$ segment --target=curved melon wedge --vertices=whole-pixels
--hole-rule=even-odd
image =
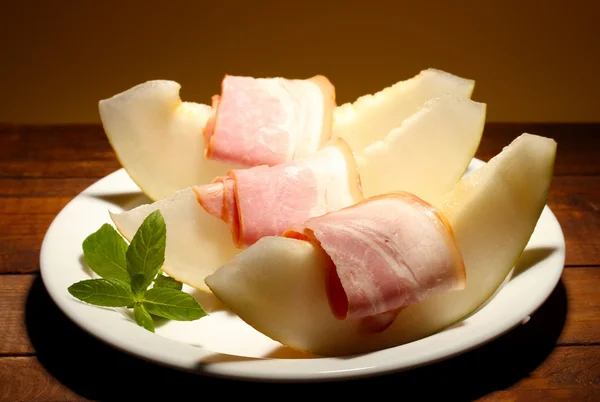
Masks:
[[[197,201],[193,188],[187,188],[178,192],[172,197],[119,213],[110,213],[111,218],[118,230],[129,242],[145,218],[159,208],[165,221],[167,233],[166,239],[165,261],[162,269],[172,277],[197,289],[211,293],[204,281],[205,277],[233,258],[240,251],[233,246],[229,229],[221,220],[207,213]]]
[[[448,94],[426,101],[421,109],[405,120],[382,140],[375,142],[356,154],[356,161],[359,169],[364,196],[368,197],[398,191],[410,192],[437,207],[443,195],[452,189],[467,169],[478,148],[483,133],[487,104]]]
[[[106,135],[120,163],[132,179],[148,197],[155,201],[172,196],[178,191],[190,186],[210,183],[214,177],[225,174],[232,166],[204,158],[204,143],[203,130],[212,110],[210,106],[191,102],[182,102],[179,95],[181,85],[176,82],[165,80],[154,80],[137,85],[112,97],[99,101],[99,112]]]
[[[336,320],[331,312],[326,295],[324,275],[329,261],[322,250],[305,241],[278,237],[265,237],[204,280],[215,295],[247,323],[268,336],[294,349],[325,356],[347,355],[377,350],[413,341],[435,333],[471,314],[489,298],[502,283],[518,259],[528,242],[546,202],[553,171],[556,143],[551,139],[524,133],[487,164],[461,180],[447,196],[443,204],[443,210],[449,221],[465,263],[467,282],[465,289],[436,296],[402,310],[392,325],[380,334],[365,334],[358,331],[357,322]]]
[[[475,81],[457,76],[437,69],[430,68],[422,71],[412,78],[398,82],[374,94],[363,95],[352,103],[346,103],[337,107],[334,112],[332,135],[342,137],[356,153],[371,144],[383,139],[389,132],[399,126],[407,118],[416,112],[427,101],[445,94],[451,94],[465,98],[470,98],[474,89]]]

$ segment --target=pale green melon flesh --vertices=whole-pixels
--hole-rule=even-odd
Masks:
[[[356,159],[359,170],[364,196],[366,197],[398,191],[406,191],[414,194],[428,202],[437,206],[444,194],[451,190],[465,172],[477,150],[483,133],[486,113],[486,104],[447,94],[424,103],[422,108],[389,133],[384,140],[376,142],[356,153]]]
[[[204,155],[204,141],[203,130],[211,112],[211,106],[189,102],[182,102],[179,95],[180,86],[176,81],[156,80],[140,84],[114,96],[99,102],[99,112],[106,135],[120,163],[132,179],[148,197],[155,201],[171,197],[178,191],[193,185],[200,185],[209,183],[217,176],[226,174],[233,166],[206,159]]]
[[[182,282],[206,292],[210,292],[204,281],[205,277],[229,261],[240,251],[234,247],[228,225],[224,224],[222,220],[207,213],[197,201],[194,192],[190,187],[178,192],[172,197],[119,213],[111,213],[111,218],[119,231],[130,242],[138,228],[146,217],[155,210],[159,209],[165,221],[167,233],[166,239],[165,262],[162,269],[169,275]]]
[[[475,81],[457,76],[440,70],[430,68],[422,71],[412,78],[399,82],[376,93],[361,96],[356,101],[338,106],[335,110],[332,131],[333,136],[338,136],[344,139],[355,152],[359,152],[369,145],[384,138],[390,131],[398,127],[402,122],[420,109],[426,101],[444,94],[450,94],[465,98],[470,98],[474,89]]]

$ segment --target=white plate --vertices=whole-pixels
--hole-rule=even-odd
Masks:
[[[156,329],[155,335],[136,325],[123,311],[88,305],[73,298],[67,291],[68,286],[91,276],[83,265],[81,245],[84,239],[104,223],[111,223],[108,211],[121,211],[149,201],[140,191],[124,170],[120,169],[95,183],[73,199],[57,216],[47,231],[41,250],[40,263],[42,279],[52,299],[67,316],[87,332],[116,348],[146,360],[187,371],[223,377],[264,381],[317,381],[363,377],[404,370],[446,359],[472,349],[490,341],[526,320],[548,297],[560,279],[565,259],[565,244],[560,225],[549,208],[545,208],[520,263],[527,266],[526,271],[517,265],[504,285],[481,309],[461,323],[429,337],[397,347],[347,358],[308,358],[288,349],[253,329],[233,314],[222,311],[214,311],[208,316],[193,322],[170,322]],[[474,159],[468,172],[484,163]],[[200,293],[186,286],[185,290],[200,298]]]

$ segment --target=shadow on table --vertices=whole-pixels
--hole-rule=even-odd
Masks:
[[[87,334],[68,319],[51,300],[42,283],[38,277],[31,288],[26,307],[26,323],[29,335],[40,362],[50,374],[75,392],[88,399],[101,400],[131,399],[136,400],[165,398],[171,401],[182,395],[208,396],[207,391],[215,390],[227,393],[230,389],[259,392],[261,399],[270,395],[281,397],[283,392],[311,396],[324,390],[333,390],[336,396],[353,395],[358,389],[373,389],[381,396],[388,391],[394,395],[403,396],[418,395],[421,400],[473,400],[497,390],[505,389],[525,377],[543,362],[552,351],[562,331],[567,313],[567,294],[561,280],[544,305],[532,315],[531,320],[492,342],[475,350],[442,362],[410,371],[371,378],[342,382],[307,384],[270,384],[225,380],[182,372],[145,362],[116,350]]]

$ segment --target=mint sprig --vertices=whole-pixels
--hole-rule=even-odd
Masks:
[[[182,321],[191,321],[204,317],[206,313],[194,298],[182,290],[182,283],[170,277],[164,275],[161,269],[164,263],[165,257],[167,231],[165,222],[159,209],[147,216],[136,232],[129,245],[111,225],[105,224],[97,231],[87,237],[84,241],[82,247],[86,264],[103,279],[90,279],[81,281],[69,286],[68,291],[74,297],[89,304],[106,307],[122,307],[133,308],[133,315],[136,323],[149,331],[154,332],[155,328],[153,316]],[[153,288],[148,287],[154,282]]]

